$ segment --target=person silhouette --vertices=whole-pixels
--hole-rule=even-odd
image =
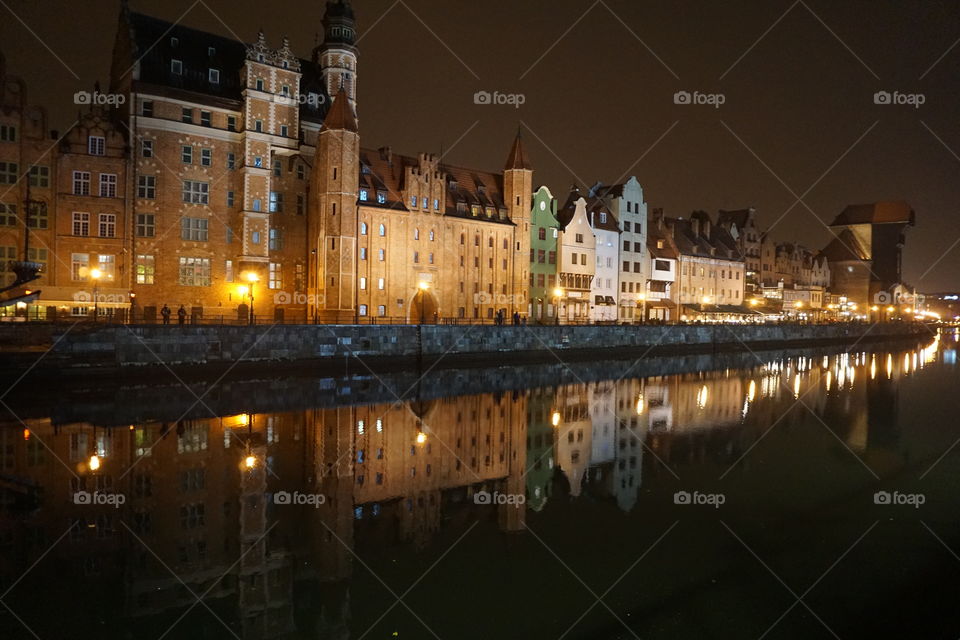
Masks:
[[[171,311],[165,303],[161,310],[162,321],[164,325],[168,325],[170,323],[170,319]]]

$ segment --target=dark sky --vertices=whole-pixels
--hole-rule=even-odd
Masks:
[[[449,148],[448,162],[492,169],[501,167],[518,124],[524,122],[537,185],[546,183],[561,200],[573,182],[615,181],[626,173],[638,176],[651,207],[663,207],[669,215],[687,215],[694,209],[757,207],[762,226],[773,225],[775,236],[821,248],[831,237],[825,225],[847,204],[886,199],[905,199],[917,210],[917,227],[908,231],[905,261],[906,279],[925,292],[960,288],[960,87],[960,2],[904,0],[749,0],[640,2],[635,0],[358,0],[354,2],[361,36],[358,81],[362,144],[369,147],[388,145],[405,154]],[[119,3],[111,0],[1,0],[0,47],[8,59],[8,71],[27,78],[30,98],[50,109],[53,128],[63,128],[75,118],[72,93],[108,77]],[[252,40],[260,26],[275,47],[285,33],[300,56],[309,56],[325,5],[319,1],[131,0],[132,9],[205,30]],[[479,90],[524,94],[523,106],[474,105],[473,95]],[[722,107],[673,104],[677,90],[724,94]],[[873,104],[875,91],[923,94],[922,106]]]

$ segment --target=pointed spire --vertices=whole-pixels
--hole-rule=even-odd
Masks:
[[[344,88],[341,86],[332,103],[323,125],[323,130],[344,130],[358,133],[359,130],[358,123],[348,96]]]
[[[518,126],[518,131],[507,159],[504,170],[532,170],[532,166],[526,153],[522,140],[522,131]]]

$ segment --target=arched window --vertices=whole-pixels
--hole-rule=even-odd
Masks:
[[[429,233],[429,239],[430,241],[434,241],[435,239],[435,232],[432,228]]]
[[[413,232],[414,240],[419,240],[420,236],[419,228],[414,228],[414,234]]]
[[[384,224],[380,224],[379,227],[379,235],[382,237],[386,235],[386,228]]]
[[[361,222],[360,227],[360,234],[363,235],[367,235],[368,231],[368,228],[366,223],[365,222]]]
[[[489,248],[493,248],[494,244],[494,240],[492,235],[488,239],[488,246]]]
[[[463,245],[465,244],[465,234],[461,233],[460,236],[460,244]]]

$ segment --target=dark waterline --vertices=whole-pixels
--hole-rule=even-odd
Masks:
[[[959,637],[955,585],[960,577],[960,526],[956,514],[960,393],[955,329],[921,348],[876,345],[846,354],[839,348],[498,369],[342,379],[280,378],[211,384],[67,389],[41,404],[14,392],[0,432],[0,627],[3,637],[140,638],[750,638]]]

